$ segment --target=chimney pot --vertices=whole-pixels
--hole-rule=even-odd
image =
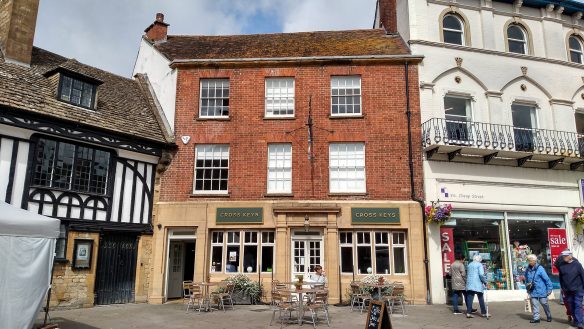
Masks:
[[[167,37],[167,32],[169,24],[164,22],[164,13],[157,13],[155,20],[149,27],[145,29],[145,37],[149,40],[156,43],[166,41]]]
[[[162,13],[157,13],[156,16],[156,21],[158,22],[162,22],[160,23],[164,22],[164,14]]]

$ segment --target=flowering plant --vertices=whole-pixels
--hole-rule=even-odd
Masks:
[[[428,222],[430,223],[432,222],[441,225],[445,222],[450,219],[452,210],[452,206],[450,204],[442,205],[442,206],[436,203],[432,203],[432,205],[430,205],[425,208],[425,212]]]
[[[367,285],[378,285],[382,284],[386,286],[387,287],[381,289],[383,293],[388,293],[390,292],[390,288],[385,279],[382,275],[373,274],[369,274],[362,279],[361,282]],[[369,293],[377,293],[377,288],[373,287],[369,287],[365,288]]]
[[[572,214],[572,220],[576,225],[576,233],[579,234],[583,234],[582,230],[584,222],[584,208],[580,207],[581,208],[575,208]]]

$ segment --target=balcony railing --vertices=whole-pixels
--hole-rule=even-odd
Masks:
[[[518,152],[526,152],[534,154],[551,155],[566,158],[584,158],[584,135],[571,132],[537,129],[519,128],[514,126],[474,122],[455,121],[438,118],[433,118],[422,124],[423,136],[423,145],[425,149],[435,146],[446,145],[497,151]]]

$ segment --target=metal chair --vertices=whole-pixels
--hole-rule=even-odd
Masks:
[[[192,286],[193,282],[192,280],[182,281],[182,288],[183,304],[188,303],[190,299],[190,287]]]
[[[403,316],[407,313],[405,307],[405,288],[402,282],[396,282],[392,284],[393,288],[391,294],[392,295],[387,296],[387,301],[389,305],[390,315],[394,312],[396,306],[400,306],[401,310]]]
[[[292,318],[292,312],[298,312],[298,304],[291,300],[291,294],[283,292],[275,289],[272,293],[272,307],[273,314],[270,323],[271,327],[275,318],[276,312],[279,312],[279,316],[278,319],[282,329],[284,321],[289,322]]]
[[[328,311],[328,291],[324,290],[315,292],[313,301],[308,305],[305,306],[305,310],[309,310],[311,313],[311,321],[306,321],[312,323],[315,329],[318,321],[318,311],[322,311],[325,315],[328,327],[330,327],[330,323]]]
[[[350,285],[352,294],[351,305],[351,311],[353,311],[355,305],[359,306],[360,312],[362,313],[366,302],[372,300],[371,293],[364,288],[359,282],[353,281]]]
[[[188,302],[186,311],[187,313],[192,305],[193,309],[194,310],[195,310],[194,305],[195,307],[195,302],[196,300],[198,306],[197,310],[201,313],[201,308],[203,308],[204,301],[203,290],[201,286],[195,284],[191,284],[189,287],[189,302]]]
[[[233,294],[235,285],[232,283],[228,283],[224,289],[223,288],[221,292],[215,292],[211,293],[211,297],[215,300],[217,300],[217,301],[218,308],[222,308],[225,313],[225,301],[229,301],[232,310],[234,309],[232,296]]]

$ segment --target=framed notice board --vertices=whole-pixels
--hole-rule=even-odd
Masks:
[[[364,329],[392,329],[391,321],[384,301],[371,301],[369,307],[367,317],[367,321]]]

